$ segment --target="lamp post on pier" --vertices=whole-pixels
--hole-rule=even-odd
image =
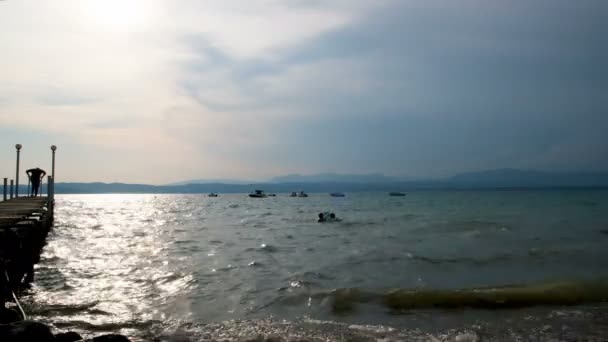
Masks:
[[[16,144],[15,147],[17,152],[16,165],[16,171],[15,184],[16,182],[15,191],[15,197],[18,197],[19,193],[19,177],[20,157],[20,150],[22,147],[22,145],[20,144]]]
[[[55,153],[57,148],[56,145],[53,145],[50,147],[52,151],[52,169],[51,173],[53,181],[55,180]]]
[[[54,186],[55,182],[55,154],[57,147],[54,145],[50,146],[52,153],[52,164],[50,181],[47,185],[47,195],[49,198],[50,207],[53,208],[54,204],[54,198],[55,190]]]

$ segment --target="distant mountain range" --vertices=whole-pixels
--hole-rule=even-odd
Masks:
[[[408,180],[389,177],[380,174],[344,175],[329,173],[314,175],[290,175],[273,178],[270,182],[225,181],[197,180],[180,182],[161,186],[141,184],[107,183],[57,183],[55,187],[56,193],[192,193],[246,193],[256,189],[262,189],[268,192],[284,193],[293,191],[322,192],[392,191],[427,190],[433,190],[500,189],[555,188],[608,188],[608,172],[559,173],[530,170],[506,169],[499,169],[459,174],[449,178],[430,180]],[[20,185],[20,192],[24,193],[28,190]]]
[[[215,179],[211,180],[207,179],[194,179],[192,180],[188,180],[172,183],[166,185],[169,186],[182,185],[193,184],[248,184],[257,183],[254,181],[249,181],[229,179]]]
[[[271,182],[276,183],[329,183],[333,182],[338,183],[382,183],[403,181],[406,180],[392,177],[388,177],[380,173],[366,174],[346,174],[324,173],[320,174],[312,175],[306,175],[292,174],[284,176],[274,177]]]
[[[485,187],[585,187],[608,186],[608,172],[589,172],[563,173],[547,172],[532,170],[506,169],[492,170],[459,174],[448,179],[449,183],[456,184],[462,186]]]

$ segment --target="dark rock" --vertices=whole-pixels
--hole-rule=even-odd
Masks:
[[[21,320],[21,316],[16,310],[4,308],[0,308],[0,324],[8,324],[20,321]]]
[[[65,333],[60,333],[55,335],[55,341],[58,342],[71,342],[78,341],[82,340],[82,338],[78,333],[74,332],[67,332]]]
[[[126,337],[122,335],[114,334],[107,334],[109,335],[104,335],[96,337],[88,341],[95,342],[130,342],[130,340]]]
[[[55,341],[55,338],[51,332],[50,328],[44,324],[32,321],[21,321],[9,324],[0,325],[0,341],[7,342],[35,341],[38,342],[51,342]]]

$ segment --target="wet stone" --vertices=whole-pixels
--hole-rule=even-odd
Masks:
[[[20,321],[21,320],[21,316],[20,315],[17,311],[12,309],[0,308],[0,324],[8,324]]]
[[[255,336],[251,336],[244,338],[243,338],[238,341],[243,342],[262,342],[264,341],[264,337],[262,335],[259,335]]]
[[[479,336],[476,334],[472,332],[466,332],[468,333],[463,333],[456,336],[454,340],[456,342],[478,342],[479,340]]]
[[[82,338],[78,333],[74,332],[68,332],[64,333],[61,333],[55,334],[55,341],[58,342],[73,342],[82,340]]]
[[[0,341],[7,342],[36,341],[38,342],[55,341],[55,337],[51,332],[50,328],[44,324],[32,321],[22,321],[4,325],[0,325]]]
[[[86,341],[93,342],[130,342],[130,340],[126,337],[122,335],[114,334],[107,334],[109,335],[104,335],[96,337]]]

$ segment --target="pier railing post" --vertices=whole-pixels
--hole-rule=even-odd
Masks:
[[[14,180],[11,179],[10,182],[10,199],[14,198],[13,197],[13,193],[14,189],[13,190],[14,184]]]
[[[5,176],[3,183],[3,200],[6,201],[7,199],[7,184],[8,180]]]

